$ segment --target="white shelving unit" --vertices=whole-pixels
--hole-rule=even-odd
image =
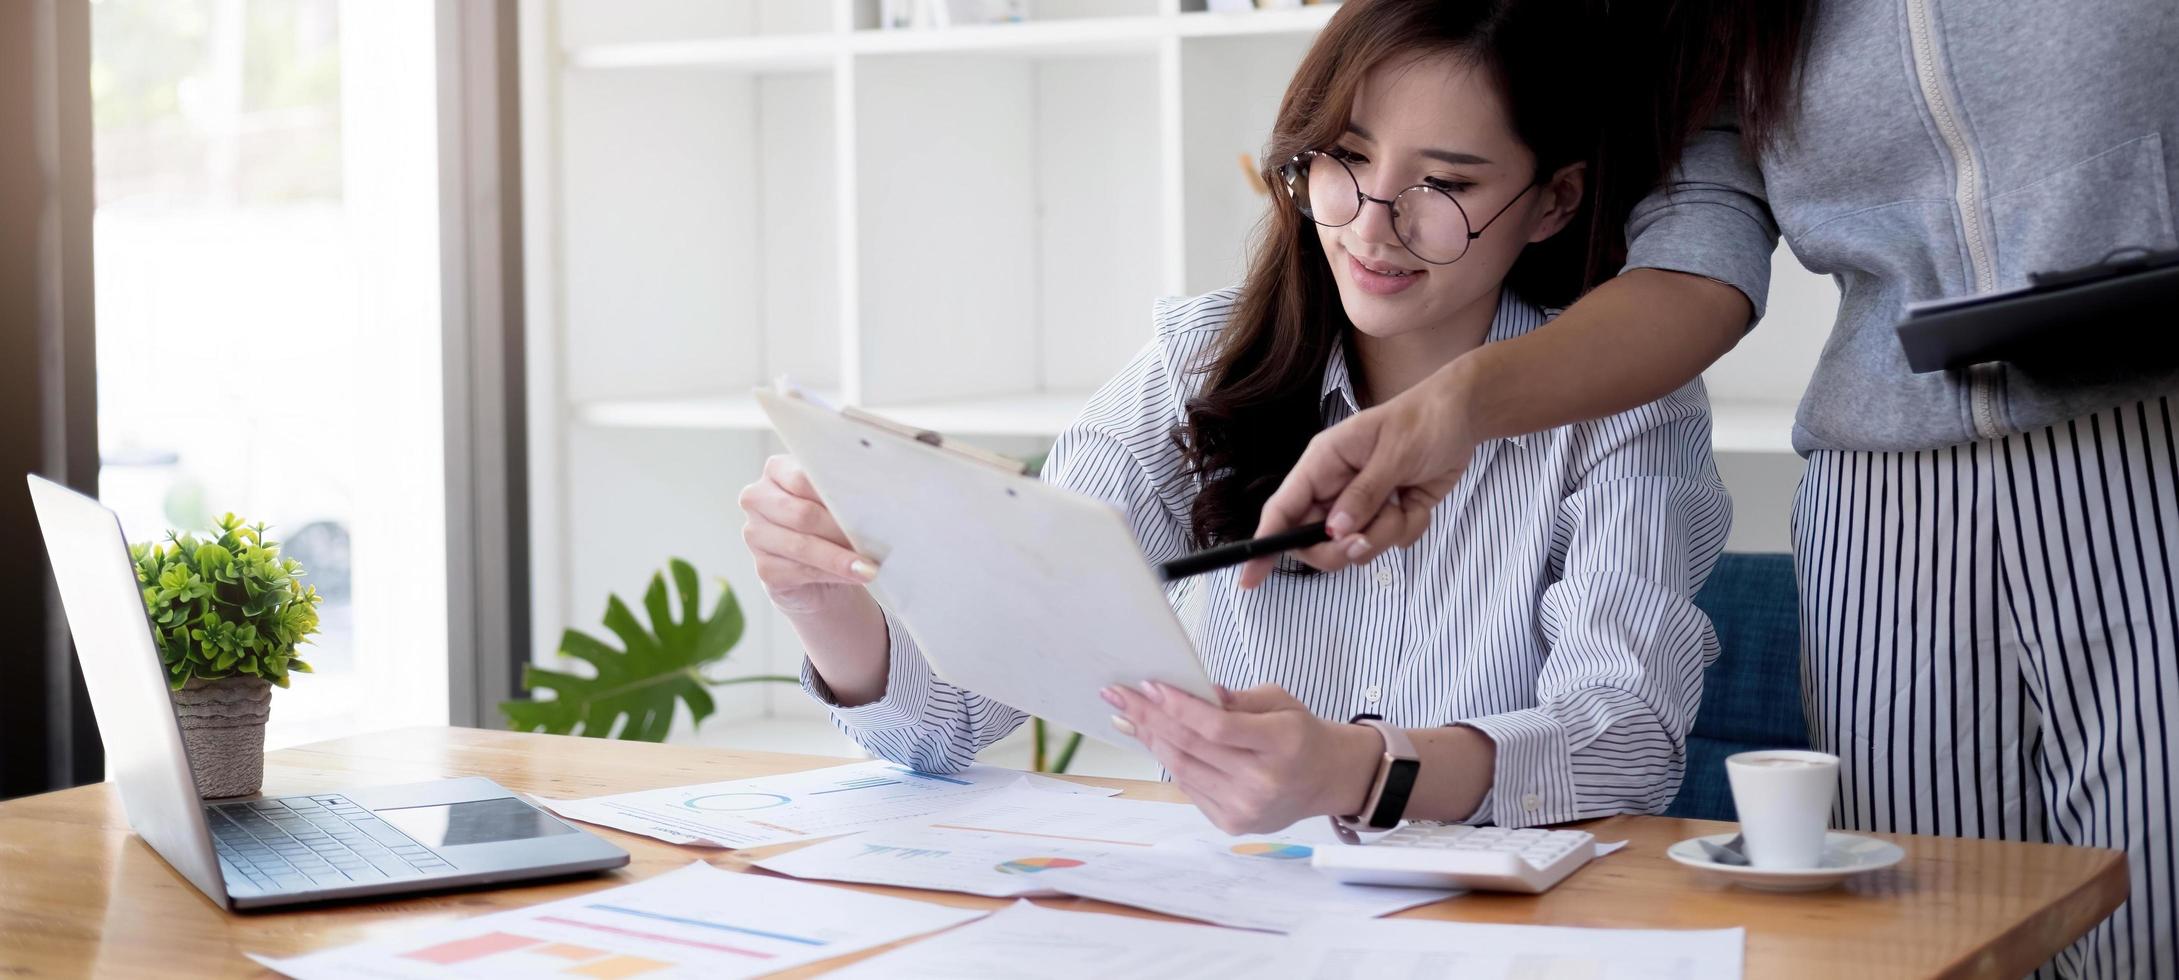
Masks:
[[[1148,336],[1153,298],[1206,291],[1235,281],[1265,202],[1249,174],[1289,76],[1334,6],[1213,15],[1196,0],[1031,0],[1025,22],[930,31],[881,31],[876,0],[525,0],[523,77],[536,655],[549,658],[562,626],[595,624],[609,590],[631,599],[669,555],[731,582],[749,615],[749,638],[730,661],[745,673],[790,673],[800,656],[793,636],[769,614],[741,543],[735,496],[774,448],[748,390],[781,374],[915,424],[1027,453],[1050,438]],[[1805,372],[1772,370],[1765,344],[1799,357],[1797,333],[1775,340],[1759,331],[1717,381],[1721,451],[1780,454]],[[724,719],[817,713],[796,691],[748,685],[722,691]]]

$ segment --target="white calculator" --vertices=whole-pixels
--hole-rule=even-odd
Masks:
[[[1312,866],[1326,875],[1345,883],[1539,893],[1549,889],[1596,856],[1595,838],[1589,833],[1576,830],[1506,829],[1460,825],[1409,824],[1373,841],[1361,844],[1317,845],[1311,859]]]

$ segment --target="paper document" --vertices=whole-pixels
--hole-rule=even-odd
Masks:
[[[1743,968],[1744,930],[1643,930],[1493,925],[1407,919],[1317,923],[1287,938],[1296,944],[1292,962],[1307,968],[1297,975],[1312,980],[1373,980],[1385,977],[1458,977],[1468,980],[1530,980],[1537,978],[1579,977],[1585,980],[1740,980]]]
[[[1215,704],[1219,696],[1128,522],[1109,501],[1028,478],[1018,464],[944,436],[847,410],[833,411],[787,384],[755,392],[755,398],[857,552],[877,558],[882,569],[867,588],[914,640],[937,678],[1129,752],[1143,752],[1142,742],[1113,728],[1114,714],[1098,693],[1109,685],[1160,681]]]
[[[977,919],[987,913],[718,869],[699,863],[631,885],[423,929],[391,939],[372,941],[281,960],[252,956],[259,964],[299,980],[349,980],[398,978],[503,978],[555,976],[657,980],[752,977],[846,954]]]
[[[1133,980],[1196,980],[1203,977],[1261,977],[1278,975],[1285,939],[1257,933],[1107,914],[1056,911],[1021,902],[970,925],[862,961],[830,975],[844,980],[1012,980],[1031,975],[1045,980],[1102,980],[1113,976]]]
[[[1336,840],[1323,820],[1305,820],[1278,834],[1235,837],[1217,830],[1194,805],[1062,795],[1016,789],[920,820],[823,843],[759,861],[758,867],[799,877],[954,891],[1001,897],[1059,893],[1086,897],[1239,928],[1286,932],[1324,916],[1375,917],[1448,897],[1453,891],[1342,884],[1308,866],[1314,847]]]
[[[1037,792],[1110,796],[1119,790],[1078,784],[996,767],[976,766],[955,774],[924,774],[888,762],[873,761],[814,770],[708,784],[665,788],[575,800],[538,800],[559,815],[679,844],[745,848],[852,833],[923,816],[983,798],[1027,782]]]
[[[1465,980],[1741,980],[1744,938],[1743,930],[1664,931],[1485,925],[1425,920],[1323,920],[1294,935],[1283,936],[1082,912],[1059,911],[1021,903],[974,923],[855,964],[835,974],[847,980],[900,977],[906,980],[1006,980],[1027,975],[1066,980],[1122,976],[1147,980],[1224,976],[1285,980],[1380,980],[1384,978],[1456,977]]]

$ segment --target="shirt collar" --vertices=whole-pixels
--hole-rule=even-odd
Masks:
[[[1348,369],[1345,349],[1347,345],[1342,337],[1342,341],[1334,344],[1324,369],[1320,393],[1320,406],[1328,422],[1358,413],[1360,409]],[[1335,409],[1345,409],[1335,415]]]
[[[1355,391],[1345,352],[1347,344],[1342,342],[1334,345],[1325,366],[1320,387],[1320,407],[1328,425],[1360,412],[1359,400]],[[1486,345],[1526,334],[1549,320],[1557,311],[1546,311],[1527,302],[1508,289],[1501,289],[1499,303],[1485,341]],[[1530,436],[1523,434],[1506,439],[1517,446],[1524,446]]]

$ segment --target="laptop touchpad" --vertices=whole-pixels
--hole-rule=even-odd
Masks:
[[[424,846],[434,848],[526,839],[576,832],[572,828],[518,799],[504,797],[493,799],[448,804],[374,810],[375,815],[394,825]]]

